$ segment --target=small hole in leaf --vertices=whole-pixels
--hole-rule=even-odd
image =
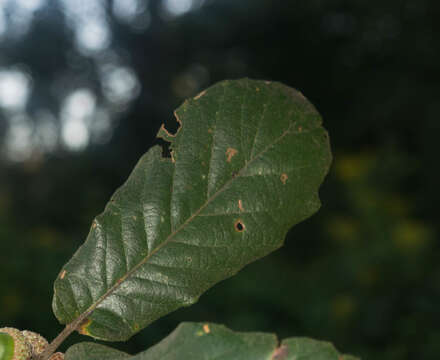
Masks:
[[[236,221],[234,226],[236,231],[239,232],[243,232],[245,230],[245,226],[243,222],[240,219]]]

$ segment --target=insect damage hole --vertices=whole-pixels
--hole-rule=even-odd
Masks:
[[[238,232],[243,232],[245,230],[245,226],[242,220],[240,219],[236,220],[236,221],[234,225],[235,230]]]

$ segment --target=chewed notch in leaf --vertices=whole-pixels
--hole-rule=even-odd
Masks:
[[[320,206],[318,191],[331,162],[329,143],[319,115],[312,105],[296,91],[279,83],[243,79],[234,81],[224,81],[209,88],[196,98],[185,101],[174,113],[180,126],[175,135],[161,127],[157,136],[170,143],[171,159],[163,157],[160,146],[152,147],[141,159],[124,185],[116,191],[102,213],[95,220],[86,241],[63,268],[62,276],[56,278],[53,308],[58,320],[65,324],[90,319],[86,329],[89,336],[105,340],[125,340],[155,320],[182,306],[193,304],[211,286],[235,273],[249,263],[268,254],[281,246],[290,227],[312,215]]]

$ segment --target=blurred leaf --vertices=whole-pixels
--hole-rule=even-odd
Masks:
[[[0,359],[2,360],[6,360],[13,359],[14,355],[14,341],[13,337],[6,333],[0,333]]]
[[[317,191],[328,169],[331,159],[327,133],[321,126],[320,116],[309,102],[298,92],[281,84],[244,79],[219,83],[186,102],[175,113],[181,126],[176,135],[169,134],[163,126],[158,135],[171,142],[171,159],[162,157],[162,148],[154,147],[143,156],[126,183],[114,194],[103,213],[94,220],[88,239],[63,269],[56,281],[53,308],[60,323],[82,322],[81,333],[105,340],[125,340],[155,320],[182,306],[187,306],[196,302],[201,294],[216,283],[233,275],[247,264],[279,248],[291,227],[316,212],[320,205]]]
[[[210,359],[241,360],[356,360],[357,358],[339,353],[331,343],[305,338],[291,338],[284,340],[278,347],[278,341],[275,334],[234,332],[224,326],[206,323],[182,323],[166,338],[156,345],[146,351],[131,357],[105,346],[92,343],[80,343],[69,348],[66,354],[66,360],[102,360],[107,359],[156,360],[206,360]]]
[[[65,355],[66,360],[70,359],[72,360],[76,359],[87,360],[112,360],[128,358],[130,357],[130,355],[115,349],[99,344],[86,342],[82,342],[74,345],[70,347],[67,351]]]
[[[432,234],[433,232],[430,226],[424,223],[415,221],[413,220],[407,219],[397,224],[393,232],[393,240],[396,246],[400,249],[405,252],[413,253],[415,251],[422,249],[427,246],[433,237]]]

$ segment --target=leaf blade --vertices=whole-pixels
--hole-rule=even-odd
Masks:
[[[66,351],[65,356],[65,360],[72,360],[76,359],[81,360],[112,360],[127,359],[133,357],[128,354],[104,345],[88,342],[84,342],[82,343],[78,343],[72,346]]]
[[[219,83],[200,96],[185,102],[175,113],[181,125],[177,133],[172,136],[162,127],[158,135],[171,142],[172,159],[163,159],[160,147],[153,147],[143,156],[125,184],[114,194],[103,213],[96,218],[86,241],[63,269],[56,281],[53,308],[60,322],[69,323],[83,316],[82,333],[104,340],[125,340],[158,318],[180,307],[194,303],[203,292],[216,283],[234,274],[244,266],[280,247],[289,228],[314,213],[320,206],[317,191],[328,169],[331,160],[328,139],[317,111],[299,93],[281,84],[244,79]]]
[[[133,356],[124,354],[112,353],[113,349],[93,343],[85,343],[72,346],[66,353],[66,360],[103,360],[109,358],[115,358],[119,355],[128,360],[184,360],[188,359],[197,360],[213,359],[220,360],[337,360],[345,359],[360,360],[355,357],[339,353],[331,343],[307,338],[294,337],[286,339],[279,346],[277,338],[274,334],[254,332],[235,332],[222,325],[207,323],[181,323],[172,333],[160,342],[147,350]],[[108,353],[108,357],[101,356]],[[85,358],[82,354],[88,354]]]

